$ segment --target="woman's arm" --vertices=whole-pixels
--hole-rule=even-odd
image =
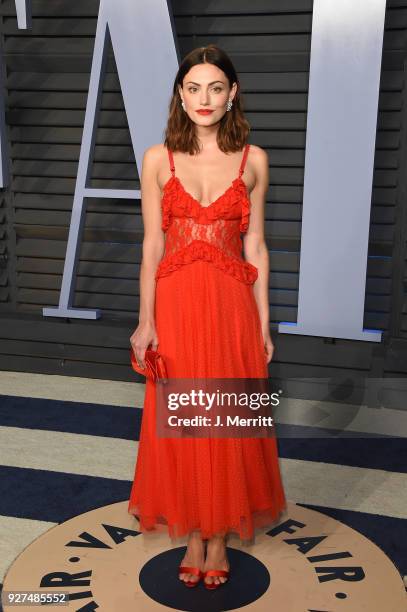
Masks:
[[[164,233],[161,227],[161,194],[157,179],[157,171],[161,157],[159,147],[156,145],[146,149],[143,157],[141,179],[141,206],[144,231],[142,246],[142,259],[140,273],[140,299],[139,322],[154,322],[155,278],[156,269],[163,255],[164,249]]]
[[[270,266],[268,249],[265,241],[264,232],[265,201],[269,185],[269,165],[267,153],[259,147],[252,145],[250,149],[252,153],[250,162],[255,174],[255,185],[250,194],[251,210],[249,226],[243,238],[243,249],[245,259],[258,268],[258,277],[254,284],[253,289],[258,308],[267,358],[267,364],[271,361],[274,350],[274,346],[271,339],[269,325],[269,272]]]
[[[155,296],[155,272],[164,252],[165,237],[161,225],[162,220],[161,211],[161,191],[157,180],[158,170],[162,156],[162,145],[154,145],[146,150],[143,157],[141,179],[141,191],[142,215],[144,230],[142,246],[142,259],[140,271],[140,295],[139,324],[130,339],[136,358],[141,367],[145,367],[144,357],[146,349],[151,342],[153,350],[157,349],[158,341],[155,326],[154,310]]]

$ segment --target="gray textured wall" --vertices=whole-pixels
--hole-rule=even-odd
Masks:
[[[11,185],[0,198],[0,369],[134,380],[128,361],[129,337],[138,322],[139,293],[138,280],[141,252],[142,226],[140,201],[91,200],[88,205],[74,305],[103,310],[100,321],[51,320],[42,317],[42,307],[57,305],[59,294],[82,130],[98,6],[98,1],[33,0],[32,30],[17,30],[14,1],[0,3],[1,41],[5,63],[6,118],[10,147]],[[279,321],[296,321],[309,58],[312,17],[312,0],[243,0],[220,0],[212,4],[202,0],[177,0],[172,3],[181,55],[201,44],[216,43],[230,53],[241,79],[246,114],[252,128],[250,141],[268,150],[270,163],[270,187],[266,210],[266,234],[271,256],[270,295],[272,333]],[[406,256],[407,214],[406,194],[407,172],[406,146],[407,0],[391,0],[387,5],[379,108],[364,327],[384,330],[381,346],[368,343],[273,334],[276,347],[272,369],[273,377],[298,376],[407,376]],[[139,183],[114,61],[110,51],[98,128],[91,186],[98,187],[139,188]]]

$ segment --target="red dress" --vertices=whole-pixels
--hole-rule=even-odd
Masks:
[[[220,197],[208,206],[203,206],[187,192],[176,176],[172,152],[168,150],[172,176],[164,186],[162,202],[162,229],[166,232],[165,253],[156,270],[155,321],[158,338],[158,350],[165,360],[169,378],[217,377],[268,378],[268,373],[259,314],[253,288],[258,272],[257,268],[243,259],[241,235],[249,228],[250,202],[242,176],[250,145],[246,144],[238,176]],[[160,438],[155,435],[155,384],[147,378],[144,406],[136,467],[127,511],[138,517],[141,532],[153,531],[160,525],[166,525],[171,539],[183,537],[194,529],[199,529],[203,538],[233,532],[239,535],[241,542],[254,541],[255,529],[274,525],[287,506],[280,474],[276,438]]]

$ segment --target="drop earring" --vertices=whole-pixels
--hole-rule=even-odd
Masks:
[[[182,100],[181,104],[184,111],[186,110],[184,101]]]
[[[232,107],[232,101],[230,98],[227,103],[227,109],[225,110],[230,111]]]

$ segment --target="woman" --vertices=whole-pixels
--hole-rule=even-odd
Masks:
[[[164,143],[150,147],[144,154],[141,181],[144,234],[140,282],[140,303],[139,324],[130,341],[139,365],[144,368],[145,350],[149,344],[163,355],[169,378],[267,378],[274,347],[270,336],[268,292],[269,262],[264,236],[264,205],[268,184],[268,156],[260,147],[246,144],[250,128],[242,113],[239,81],[229,57],[215,45],[193,50],[184,60],[176,75]],[[147,379],[137,462],[128,508],[139,519],[141,532],[154,531],[160,523],[166,525],[172,540],[189,535],[187,550],[179,568],[179,577],[188,586],[195,586],[202,577],[207,588],[216,588],[225,582],[230,574],[224,538],[230,533],[238,533],[243,544],[253,541],[255,529],[275,524],[287,506],[280,476],[275,438],[194,438],[174,439],[157,437],[155,426],[155,384]]]

